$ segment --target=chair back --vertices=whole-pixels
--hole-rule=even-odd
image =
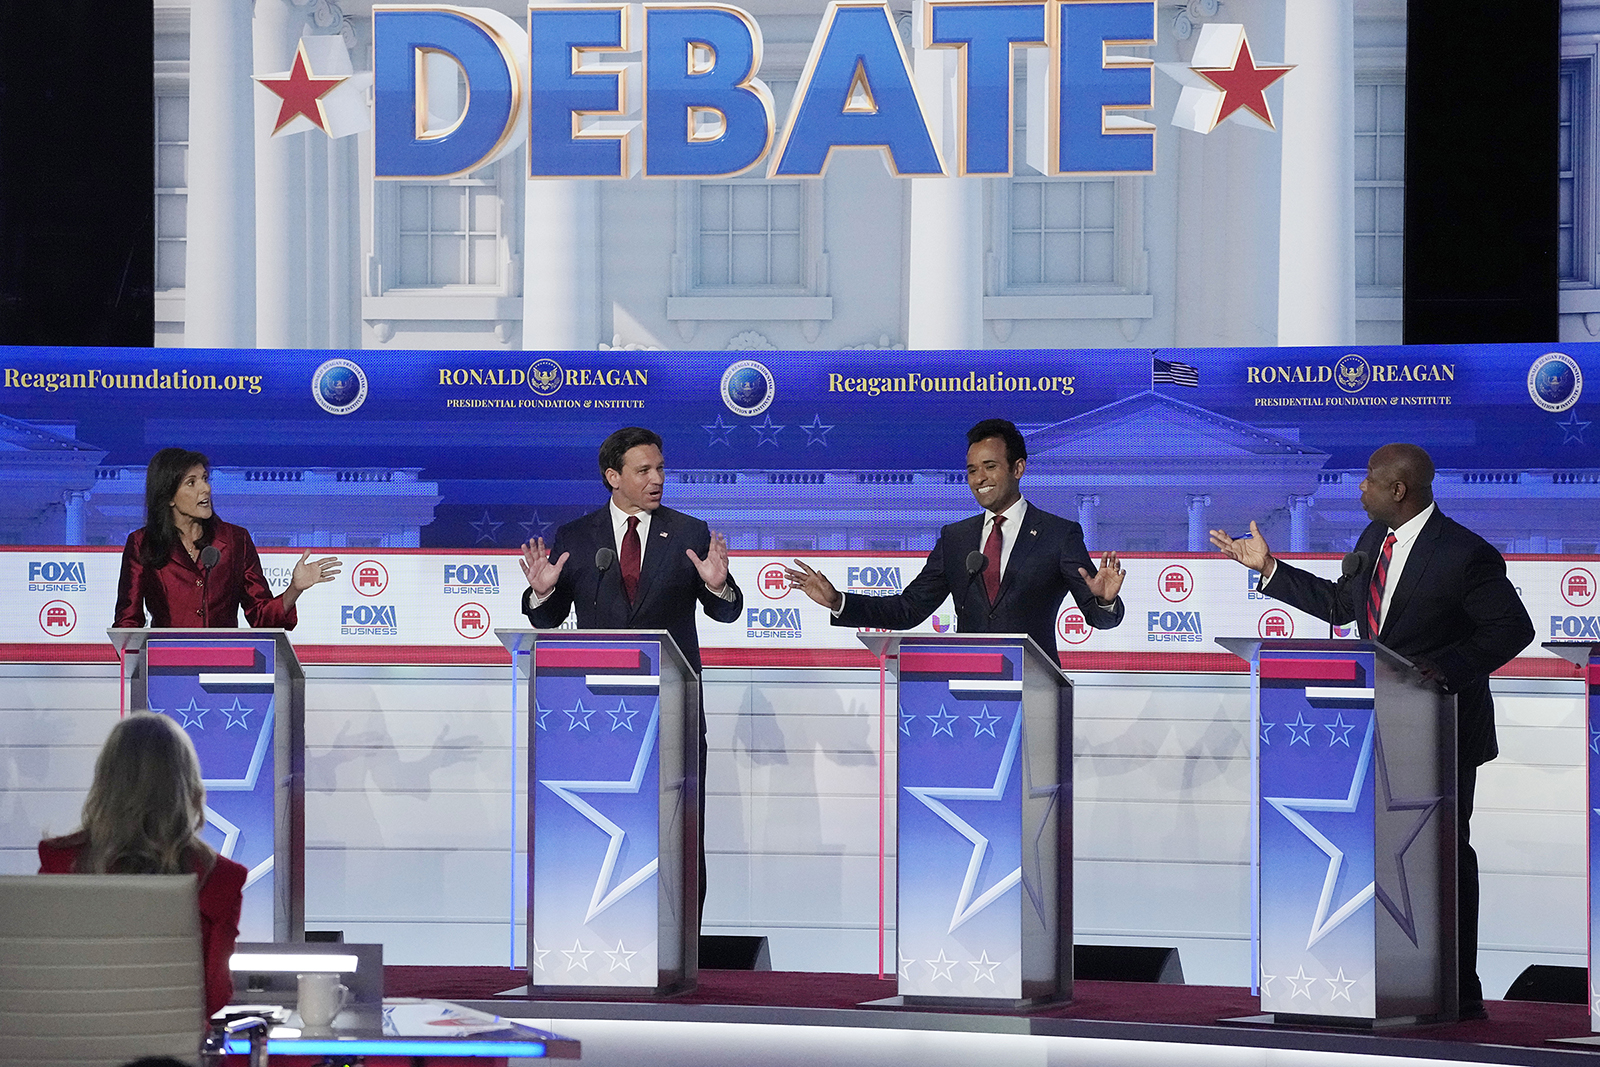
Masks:
[[[196,877],[192,875],[0,875],[0,1067],[43,1067],[124,1064],[144,1056],[170,1056],[187,1063],[196,1063],[204,1024],[204,992]]]

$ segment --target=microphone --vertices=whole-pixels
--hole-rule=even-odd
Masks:
[[[969,580],[984,571],[988,564],[988,558],[980,551],[974,550],[965,557],[965,566]]]
[[[220,551],[213,545],[208,545],[200,552],[199,561],[201,567],[208,571],[220,561]]]
[[[595,552],[594,565],[597,571],[597,578],[595,595],[593,604],[597,606],[601,582],[604,575],[615,563],[617,558],[616,552],[608,547],[601,547]]]
[[[1341,576],[1336,584],[1335,597],[1335,610],[1344,593],[1345,588],[1353,578],[1365,569],[1369,560],[1368,554],[1363,551],[1351,551],[1344,556],[1341,562]],[[1329,639],[1333,638],[1334,625],[1330,618],[1329,627]]]

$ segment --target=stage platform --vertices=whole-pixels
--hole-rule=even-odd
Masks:
[[[934,1064],[946,1061],[919,1041],[898,1053],[878,1039],[873,1050],[860,1048],[851,1031],[990,1036],[999,1043],[963,1041],[957,1060],[993,1056],[995,1063],[1244,1063],[1322,1062],[1326,1053],[1408,1060],[1527,1065],[1600,1063],[1600,1048],[1557,1043],[1553,1039],[1588,1036],[1588,1019],[1584,1005],[1490,1001],[1486,1020],[1361,1032],[1303,1027],[1265,1027],[1226,1023],[1222,1020],[1259,1015],[1258,1003],[1246,988],[1078,981],[1074,1001],[1025,1013],[868,1007],[861,1005],[895,995],[895,980],[855,974],[707,970],[693,993],[665,999],[535,1000],[499,993],[523,985],[525,974],[500,967],[385,967],[386,995],[444,998],[581,1037],[585,1063],[626,1063],[647,1052],[654,1064],[743,1062],[752,1064],[842,1062],[833,1056],[848,1056],[853,1062]],[[720,1046],[738,1030],[746,1049],[718,1056],[682,1026],[695,1023],[724,1025],[692,1028],[705,1041]],[[836,1029],[842,1042],[795,1042],[794,1027]],[[620,1030],[585,1023],[677,1024],[669,1027]],[[1043,1039],[1019,1045],[1006,1037]],[[761,1027],[777,1029],[762,1043]],[[670,1049],[682,1045],[682,1059]]]

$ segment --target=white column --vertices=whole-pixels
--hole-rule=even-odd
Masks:
[[[1350,343],[1354,332],[1354,21],[1352,0],[1300,0],[1285,5],[1285,62],[1296,66],[1283,80],[1283,113],[1278,123],[1282,142],[1278,341],[1280,345],[1340,345]]]
[[[357,136],[349,136],[331,142],[328,151],[327,203],[329,207],[327,272],[329,277],[328,342],[332,348],[360,348],[359,260],[360,252],[358,169]]]
[[[911,179],[908,248],[908,349],[974,349],[983,347],[984,243],[983,178],[936,177]],[[954,107],[954,55],[947,50],[921,49],[915,57],[916,79],[928,108],[928,126],[941,141],[946,166],[953,176],[957,165],[954,130],[959,110]]]
[[[1289,495],[1290,521],[1290,537],[1289,552],[1310,552],[1310,509],[1312,497],[1308,495]]]
[[[525,183],[524,288],[523,348],[531,350],[595,350],[599,342],[598,181],[554,180]]]
[[[305,134],[272,138],[281,101],[272,94],[261,90],[255,97],[256,163],[256,346],[266,348],[304,347],[306,340],[306,281]],[[305,17],[285,0],[257,0],[254,28],[254,63],[257,74],[290,71]]]
[[[1081,494],[1076,497],[1077,513],[1077,520],[1082,529],[1086,544],[1098,547],[1096,536],[1096,509],[1100,501],[1100,496],[1096,494]]]
[[[1204,513],[1213,501],[1209,495],[1188,495],[1188,519],[1187,552],[1204,552],[1208,544],[1208,539]]]
[[[85,541],[85,504],[90,494],[88,491],[74,490],[66,490],[62,495],[65,513],[64,536],[64,543],[68,545],[83,545]]]
[[[193,347],[249,347],[255,344],[255,199],[251,0],[195,0],[190,9],[190,136],[188,166],[186,281],[184,344]]]
[[[304,265],[304,284],[301,320],[304,324],[303,345],[313,348],[332,348],[329,329],[330,293],[333,282],[330,273],[330,193],[332,189],[329,168],[333,152],[331,139],[319,131],[300,135],[304,153],[302,199],[306,214]]]

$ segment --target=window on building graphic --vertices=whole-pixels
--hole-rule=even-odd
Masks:
[[[1560,64],[1559,85],[1558,193],[1559,201],[1557,265],[1559,281],[1569,284],[1589,285],[1594,282],[1590,265],[1592,257],[1587,231],[1589,207],[1587,194],[1589,157],[1588,152],[1591,58],[1566,58]]]
[[[1012,287],[1040,286],[1054,287],[1116,284],[1116,187],[1113,179],[1080,180],[1036,177],[1013,177],[1010,182],[1008,279]]]
[[[183,289],[186,283],[187,185],[189,98],[184,95],[157,95],[155,99],[155,159],[156,223],[155,274],[157,290]]]
[[[396,182],[394,205],[397,235],[393,279],[388,288],[496,287],[502,283],[502,205],[498,164],[492,164],[462,178],[433,182]]]
[[[1404,138],[1404,81],[1398,78],[1358,83],[1355,88],[1355,284],[1358,291],[1397,293],[1403,285]]]
[[[699,183],[695,208],[697,253],[693,282],[695,289],[738,288],[770,288],[798,290],[806,283],[805,191],[801,182],[753,181],[706,182]]]

